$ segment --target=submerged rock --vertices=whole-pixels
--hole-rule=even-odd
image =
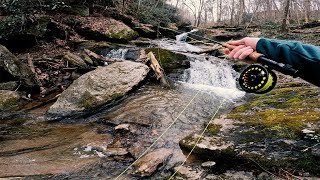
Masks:
[[[162,148],[161,148],[147,154],[137,161],[134,166],[134,171],[131,173],[137,176],[144,177],[152,175],[158,168],[160,166],[166,161],[169,159],[173,152],[173,150]]]
[[[123,96],[131,90],[141,82],[146,76],[149,70],[147,66],[143,64],[129,61],[120,62],[114,63],[106,67],[101,67],[82,76],[72,83],[70,87],[61,94],[56,103],[51,106],[48,113],[60,116],[64,116],[71,115],[75,113],[79,113],[86,110],[92,110],[96,108],[106,104]]]
[[[39,82],[36,77],[35,75],[28,66],[19,61],[16,56],[15,56],[5,47],[1,45],[0,46],[0,70],[2,68],[11,75],[17,80],[21,81],[22,85],[29,88],[34,88],[39,87]],[[6,79],[2,81],[6,82]]]
[[[19,96],[18,92],[12,91],[0,90],[0,111],[8,110],[17,106],[18,106],[18,102],[20,98],[20,94]]]

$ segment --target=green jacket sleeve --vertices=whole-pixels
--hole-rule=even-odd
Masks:
[[[256,48],[257,52],[265,55],[265,57],[284,64],[289,64],[299,71],[299,77],[320,87],[320,47],[301,43],[296,41],[275,40],[271,39],[261,38],[258,42]]]

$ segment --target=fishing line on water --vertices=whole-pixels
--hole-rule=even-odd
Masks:
[[[206,126],[198,138],[195,144],[189,153],[186,157],[184,161],[182,163],[177,169],[170,177],[169,180],[171,180],[182,167],[186,162],[190,156],[193,152],[194,150],[198,145],[200,141],[203,137],[204,134],[215,117],[225,102],[226,101],[226,97],[220,104],[219,106]]]
[[[136,163],[157,143],[178,120],[180,117],[190,105],[198,95],[199,94],[201,90],[198,90],[197,92],[184,108],[178,115],[174,120],[165,130],[147,149],[132,163],[120,174],[114,179],[116,180],[118,179],[125,173]],[[213,115],[209,122],[206,126],[204,130],[202,132],[200,136],[197,140],[191,151],[189,153],[183,162],[178,168],[175,172],[170,178],[171,180],[175,175],[185,163],[192,153],[196,147],[199,143],[206,130],[207,130],[211,122],[215,117],[223,105],[227,98],[224,98],[222,102],[220,104],[216,111]],[[159,60],[161,63],[160,51],[159,53],[160,46],[160,42],[159,42],[158,47]],[[159,29],[158,29],[157,36],[157,38],[159,34]],[[160,26],[157,27],[159,28]]]
[[[115,180],[119,179],[122,175],[128,171],[135,163],[139,160],[154,146],[166,133],[177,121],[183,113],[189,106],[198,95],[200,91],[199,89],[197,92],[184,108],[178,115],[174,120],[165,130],[149,147],[136,159],[133,163],[129,166],[120,174],[115,178]]]

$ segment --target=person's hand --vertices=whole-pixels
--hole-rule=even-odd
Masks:
[[[226,43],[233,46],[237,46],[235,48],[231,50],[227,48],[224,50],[225,54],[227,54],[230,59],[237,59],[241,60],[246,61],[246,57],[256,50],[256,48],[257,42],[261,39],[259,38],[253,38],[247,37],[240,40],[230,41]]]

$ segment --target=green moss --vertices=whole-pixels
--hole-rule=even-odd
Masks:
[[[296,138],[307,122],[315,122],[320,121],[320,112],[315,108],[319,108],[320,101],[319,96],[320,92],[319,89],[308,86],[296,86],[294,87],[287,87],[275,89],[269,93],[255,96],[248,100],[248,102],[235,108],[228,114],[227,118],[238,120],[254,126],[260,125],[273,131],[277,137]]]
[[[138,33],[132,30],[123,30],[119,32],[111,32],[106,34],[107,37],[114,39],[124,40],[129,41],[137,37],[138,35]]]
[[[212,135],[216,135],[221,131],[219,130],[223,127],[221,125],[213,124],[209,124],[209,125],[206,132],[208,132]]]
[[[183,61],[187,59],[187,58],[185,55],[173,52],[165,49],[157,48],[149,48],[145,50],[147,52],[145,53],[153,52],[153,53],[160,64],[165,70],[170,69],[175,69],[184,66],[184,65]]]

